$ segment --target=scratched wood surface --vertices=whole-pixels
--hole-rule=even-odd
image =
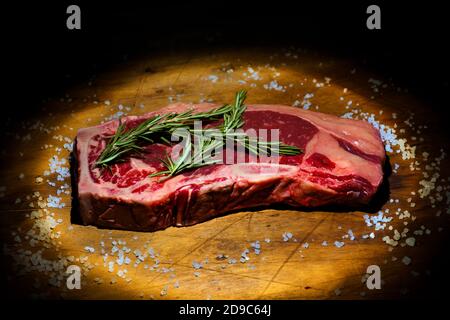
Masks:
[[[418,194],[425,165],[441,154],[439,149],[446,144],[439,137],[439,119],[428,116],[427,106],[422,104],[410,93],[388,80],[345,61],[298,49],[266,50],[255,48],[250,50],[230,51],[173,52],[130,59],[86,82],[70,88],[59,97],[52,97],[36,107],[37,111],[21,123],[11,122],[3,139],[1,176],[2,196],[0,200],[2,240],[5,244],[4,257],[8,272],[8,284],[16,296],[33,294],[43,298],[96,299],[356,299],[396,298],[415,293],[431,274],[430,261],[448,230],[449,215],[445,213],[445,197],[433,208],[428,197],[421,199]],[[71,197],[66,194],[56,195],[57,187],[71,182],[69,177],[62,182],[56,179],[57,173],[45,174],[51,157],[57,153],[59,159],[69,158],[69,151],[64,148],[64,136],[73,139],[78,128],[97,124],[116,113],[141,114],[177,101],[188,102],[211,101],[219,103],[231,101],[235,92],[242,87],[248,90],[248,103],[301,104],[307,93],[313,93],[310,109],[340,115],[354,108],[375,114],[377,120],[396,129],[399,136],[406,138],[409,144],[416,147],[416,159],[403,160],[400,153],[390,153],[390,163],[401,166],[391,173],[375,207],[346,212],[333,210],[319,211],[279,207],[238,212],[190,227],[168,229],[152,233],[141,233],[99,229],[78,224],[71,215]],[[382,290],[368,290],[362,279],[368,266],[376,264],[382,268]],[[81,290],[67,290],[64,271],[69,264],[79,265],[83,270]],[[364,214],[376,215],[378,209],[391,209],[387,216],[393,217],[384,230],[376,230],[364,222]],[[131,258],[131,263],[115,264],[111,273],[108,262],[117,260],[117,253],[111,254],[114,240],[131,250],[125,256]],[[45,203],[49,195],[59,196],[66,205],[62,208],[39,208],[39,196]],[[30,257],[40,250],[47,264],[61,262],[51,272],[37,270],[40,263]],[[395,230],[402,232],[406,226],[410,232],[394,247],[388,245],[381,239],[387,235],[393,237]],[[447,179],[445,158],[439,164],[439,179]],[[413,217],[401,219],[395,213],[398,208],[409,211]],[[244,249],[249,249],[249,260],[243,264],[239,260]],[[135,266],[137,248],[144,254],[144,261]],[[257,256],[250,244],[258,240],[262,251]],[[414,112],[415,130],[404,123]],[[414,248],[403,243],[410,235],[416,238]],[[370,77],[382,81],[374,90]],[[356,239],[343,238],[350,228]],[[429,162],[424,162],[422,152],[429,152]],[[287,231],[294,236],[287,241],[282,238]],[[340,240],[346,244],[340,249],[333,244]],[[402,263],[404,255],[411,258],[411,264]],[[414,161],[420,170],[411,171],[410,166]],[[48,224],[52,217],[56,220],[56,227]],[[118,275],[119,270],[127,270],[123,278]],[[375,238],[362,238],[373,231]],[[150,247],[157,256],[152,258],[148,252]],[[271,90],[264,86],[275,80]],[[424,235],[412,235],[419,228]],[[195,262],[202,265],[198,270],[192,266]],[[257,77],[249,71],[248,66],[257,72]],[[47,180],[56,182],[56,187],[50,186]],[[92,254],[84,247],[91,247],[95,250]],[[34,237],[28,230],[36,230]],[[59,155],[55,148],[61,148]]]

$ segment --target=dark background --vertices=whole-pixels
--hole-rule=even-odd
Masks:
[[[21,100],[32,103],[52,94],[56,94],[68,84],[87,79],[94,73],[144,50],[155,50],[182,47],[261,45],[268,46],[299,45],[303,47],[309,47],[359,62],[364,61],[368,68],[387,74],[425,100],[436,110],[445,111],[448,82],[450,50],[447,45],[449,35],[448,12],[441,2],[435,1],[418,2],[404,1],[255,1],[216,0],[212,1],[98,1],[60,1],[18,2],[3,7],[2,23],[8,45],[2,49],[7,55],[6,66],[11,72],[8,78],[13,87],[6,92],[14,99],[20,94]],[[82,30],[67,30],[66,25],[66,7],[71,4],[78,4],[81,9]],[[381,9],[382,30],[368,30],[366,26],[366,7],[371,4],[378,4]]]

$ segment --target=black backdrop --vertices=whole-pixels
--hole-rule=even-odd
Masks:
[[[286,1],[282,0],[256,1],[215,0],[211,1],[100,1],[60,0],[62,1],[16,2],[2,7],[2,21],[4,34],[2,49],[7,55],[5,64],[9,72],[8,81],[13,87],[6,91],[16,100],[18,94],[29,103],[60,91],[69,82],[85,79],[94,72],[142,50],[143,42],[148,46],[158,43],[171,47],[179,45],[196,46],[223,44],[234,46],[247,45],[285,45],[296,44],[330,52],[335,55],[366,61],[368,67],[386,74],[415,92],[438,110],[444,111],[448,86],[449,63],[450,51],[447,46],[449,35],[448,12],[441,2],[435,1],[418,2],[404,1]],[[82,30],[76,31],[66,29],[66,7],[71,4],[79,4],[82,14]],[[368,30],[365,25],[367,6],[374,3],[381,7],[382,30]],[[215,43],[206,43],[207,36],[215,36]]]

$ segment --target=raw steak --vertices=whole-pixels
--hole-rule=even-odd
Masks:
[[[281,156],[279,163],[245,163],[212,165],[185,172],[160,183],[158,176],[150,178],[149,174],[165,169],[159,159],[164,158],[169,147],[160,143],[147,146],[143,155],[130,158],[126,161],[113,165],[111,170],[100,170],[93,165],[106,144],[105,137],[114,133],[119,123],[115,120],[100,125],[78,130],[74,152],[75,174],[80,212],[83,223],[103,227],[133,230],[152,231],[174,226],[186,226],[198,223],[237,209],[264,206],[279,203],[302,207],[315,207],[325,205],[347,205],[351,206],[367,204],[375,194],[383,179],[384,148],[378,131],[365,121],[358,121],[281,105],[248,105],[244,116],[245,124],[244,129],[252,128],[279,129],[281,142],[299,147],[305,152],[295,156]],[[174,104],[158,111],[141,116],[129,116],[121,119],[131,127],[154,115],[169,112],[180,112],[192,108],[197,111],[205,111],[218,106],[211,104]]]

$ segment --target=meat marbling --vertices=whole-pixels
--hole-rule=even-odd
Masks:
[[[365,121],[344,119],[331,115],[280,105],[248,105],[244,117],[245,122],[244,129],[278,129],[281,142],[299,147],[305,151],[297,156],[281,156],[279,163],[245,163],[213,165],[182,173],[162,182],[156,177],[149,177],[149,174],[165,169],[160,161],[170,147],[160,144],[147,145],[144,154],[113,165],[110,170],[100,170],[93,165],[106,144],[105,137],[114,133],[119,123],[115,120],[96,126],[80,129],[77,135],[74,151],[75,175],[80,214],[84,224],[102,227],[132,230],[153,231],[173,226],[185,226],[192,225],[235,210],[281,203],[301,207],[315,207],[325,205],[363,205],[368,203],[377,191],[383,179],[384,147],[378,131]],[[213,104],[182,104],[178,103],[142,116],[129,116],[121,119],[131,127],[156,114],[171,112],[181,112],[191,108],[200,113],[218,106]],[[278,170],[263,170],[270,168]]]

